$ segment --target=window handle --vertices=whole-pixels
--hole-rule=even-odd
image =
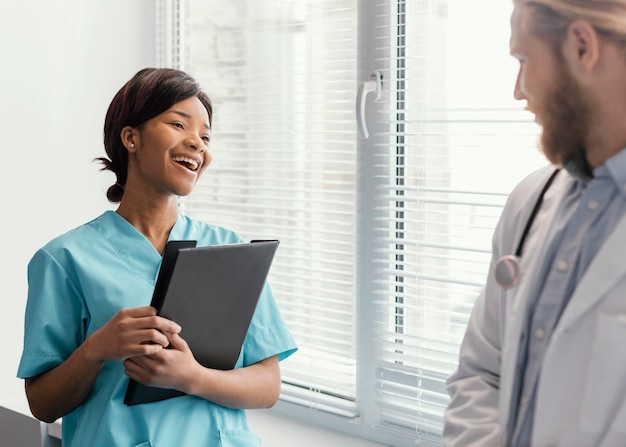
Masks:
[[[366,140],[369,136],[365,115],[365,108],[366,98],[369,93],[375,93],[374,101],[378,101],[381,97],[382,85],[382,73],[375,71],[371,73],[368,81],[360,83],[357,90],[356,105],[356,111],[357,129],[359,137]]]

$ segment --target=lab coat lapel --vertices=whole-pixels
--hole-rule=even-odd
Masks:
[[[520,283],[516,294],[511,291],[507,293],[505,299],[512,300],[510,311],[506,318],[505,333],[505,342],[503,346],[502,357],[502,363],[500,375],[502,379],[500,383],[500,408],[502,409],[501,420],[504,427],[508,427],[509,421],[512,395],[515,381],[506,379],[516,377],[517,371],[517,360],[519,352],[521,338],[524,331],[527,319],[535,289],[534,284],[538,269],[533,269],[532,276],[530,271]]]
[[[512,300],[511,307],[506,323],[505,343],[502,354],[503,358],[501,376],[505,378],[516,377],[517,361],[521,339],[526,327],[528,316],[538,291],[538,285],[540,274],[540,261],[544,259],[548,244],[543,243],[533,256],[527,256],[524,263],[527,267],[523,265],[522,269],[526,268],[526,273],[520,282],[517,291],[509,291],[505,299]],[[508,416],[514,384],[514,380],[501,381],[501,407],[506,410],[504,414]]]
[[[545,258],[549,244],[545,243],[550,239],[553,220],[560,213],[562,198],[567,191],[571,184],[569,176],[562,172],[555,180],[553,184],[546,194],[540,212],[543,216],[536,219],[538,226],[533,230],[537,233],[529,240],[522,257],[522,277],[518,286],[507,292],[504,298],[510,307],[507,314],[505,340],[502,356],[503,357],[501,377],[515,377],[521,337],[526,327],[528,315],[538,293],[542,271],[542,262]],[[511,380],[501,381],[501,408],[509,410],[511,402],[511,396],[514,384]],[[530,213],[530,206],[527,214],[521,221],[526,222]],[[536,202],[536,195],[533,195],[532,204]],[[509,412],[505,411],[503,415],[505,420]],[[544,182],[539,182],[539,186],[543,186]],[[522,234],[517,234],[516,241]]]
[[[626,275],[626,264],[623,259],[624,242],[626,241],[626,215],[618,223],[616,227],[604,243],[577,286],[562,316],[553,336],[557,336],[569,327],[599,301],[603,298],[608,291],[614,286],[616,282]]]

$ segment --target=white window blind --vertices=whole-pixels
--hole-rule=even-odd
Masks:
[[[194,216],[233,228],[249,238],[278,238],[281,242],[271,273],[270,282],[299,347],[299,353],[282,364],[283,399],[350,416],[356,415],[355,289],[356,155],[353,106],[356,75],[356,12],[353,0],[327,1],[256,0],[252,1],[190,0],[186,7],[188,49],[185,68],[197,77],[215,103],[215,117],[212,141],[215,160],[191,198],[182,202],[184,211]]]
[[[456,367],[459,346],[472,306],[484,281],[490,254],[492,232],[508,192],[522,176],[546,162],[536,149],[537,128],[512,96],[517,66],[508,53],[510,3],[497,0],[478,3],[462,0],[396,1],[390,14],[395,22],[382,41],[393,42],[390,48],[376,46],[369,68],[381,70],[384,79],[382,101],[370,104],[377,112],[372,119],[375,133],[366,146],[379,148],[380,157],[372,161],[380,178],[372,201],[374,221],[369,239],[375,241],[372,248],[374,259],[371,272],[372,336],[377,357],[374,407],[379,411],[378,427],[435,444],[440,442],[444,410],[449,400],[444,382]],[[389,5],[381,3],[379,14],[384,15]]]
[[[160,37],[177,48],[162,51],[164,64],[175,63],[198,78],[216,106],[211,146],[215,159],[192,195],[180,201],[184,213],[234,229],[250,239],[275,238],[282,240],[269,279],[300,351],[282,363],[283,390],[278,410],[389,445],[439,445],[443,411],[449,400],[443,383],[456,366],[458,349],[472,305],[485,278],[493,229],[510,188],[527,173],[546,162],[535,148],[538,130],[523,107],[511,98],[517,67],[508,53],[510,2],[484,0],[480,5],[462,0],[162,0],[160,24],[169,24],[172,16],[178,17]],[[357,88],[374,71],[383,76],[380,97],[366,96],[365,116],[369,139],[357,139],[355,104]]]

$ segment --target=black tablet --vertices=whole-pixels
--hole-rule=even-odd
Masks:
[[[275,239],[245,243],[195,247],[195,241],[170,241],[165,249],[151,304],[156,308],[159,314],[178,323],[182,329],[180,335],[188,344],[198,362],[208,368],[226,370],[234,368],[239,355],[260,295],[266,281],[279,242]],[[123,403],[130,405],[153,402],[184,395],[182,391],[145,386],[131,379]]]

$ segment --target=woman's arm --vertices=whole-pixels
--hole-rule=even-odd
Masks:
[[[165,349],[153,355],[139,356],[127,359],[124,364],[126,374],[141,383],[151,386],[176,389],[191,395],[197,396],[226,407],[245,409],[272,407],[278,399],[280,393],[281,379],[278,357],[273,356],[246,367],[223,371],[204,367],[196,361],[187,344],[177,333],[170,336],[170,349]]]
[[[46,422],[52,422],[74,410],[86,399],[106,360],[122,360],[133,356],[155,354],[170,343],[165,333],[175,334],[180,331],[180,327],[172,321],[157,316],[154,308],[146,306],[121,310],[104,326],[89,337],[61,364],[50,370],[25,380],[26,393],[32,413],[37,418]]]
[[[229,408],[242,408],[247,409],[272,407],[277,401],[280,395],[281,381],[279,362],[277,356],[272,356],[247,367],[224,371],[204,368],[196,374],[196,380],[190,380],[187,392]]]

